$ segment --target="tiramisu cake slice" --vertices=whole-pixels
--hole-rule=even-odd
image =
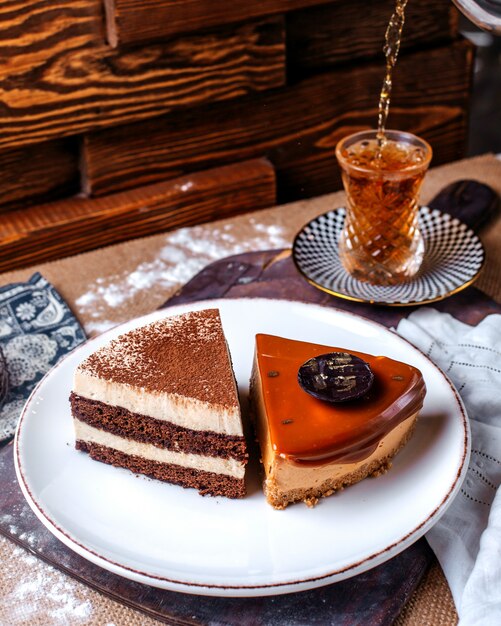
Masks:
[[[70,399],[76,437],[76,449],[89,453],[93,459],[186,487],[194,487],[202,494],[219,495],[236,498],[245,496],[244,473],[247,455],[235,380],[218,310],[210,309],[169,317],[123,334],[85,359],[76,370],[73,390]]]

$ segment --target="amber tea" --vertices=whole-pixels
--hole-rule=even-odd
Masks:
[[[381,145],[375,130],[357,133],[346,138],[338,144],[336,154],[341,167],[344,187],[347,195],[347,213],[343,232],[339,244],[339,255],[347,271],[358,279],[381,285],[397,284],[413,276],[421,266],[424,250],[422,237],[418,227],[418,196],[421,184],[431,158],[431,148],[425,141],[409,133],[386,131],[385,140]]]
[[[386,139],[385,131],[389,110],[393,79],[393,70],[397,61],[402,36],[402,32],[405,21],[405,10],[408,0],[397,0],[394,11],[390,18],[385,35],[385,43],[383,50],[386,60],[386,70],[380,94],[378,110],[378,126],[377,139],[379,148],[383,145]],[[380,156],[379,150],[376,156]]]

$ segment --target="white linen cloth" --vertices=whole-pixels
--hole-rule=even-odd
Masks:
[[[460,619],[460,626],[501,626],[501,488],[501,359],[501,315],[490,315],[474,327],[460,322],[448,314],[429,308],[418,310],[399,323],[397,332],[411,342],[427,355],[449,376],[463,399],[470,419],[472,435],[472,453],[466,477],[461,490],[445,514],[426,536],[442,567],[449,584]]]

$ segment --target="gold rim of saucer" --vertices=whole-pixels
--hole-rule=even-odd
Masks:
[[[482,251],[482,261],[476,273],[470,278],[453,289],[440,294],[435,297],[419,300],[413,300],[408,302],[388,301],[364,298],[331,289],[312,279],[300,266],[296,258],[295,250],[298,239],[308,226],[322,217],[323,217],[345,208],[340,207],[319,215],[308,222],[297,232],[294,238],[291,250],[292,259],[297,270],[310,285],[332,296],[345,300],[378,306],[399,307],[408,307],[425,305],[440,301],[452,296],[462,291],[470,286],[477,280],[485,266],[486,260],[486,254],[484,245],[478,236],[472,229],[457,218],[449,214],[434,209],[430,209],[424,205],[419,208],[431,211],[436,211],[441,214],[448,217],[456,223],[464,226],[469,234],[473,235],[477,239]],[[417,280],[413,279],[401,284],[402,286],[411,284]],[[343,269],[341,270],[346,276],[350,275]],[[373,287],[380,287],[377,284]]]
[[[476,281],[484,267],[485,263],[485,258],[477,274],[469,281],[447,293],[432,299],[408,302],[404,303],[394,302],[388,302],[372,300],[368,300],[351,296],[331,290],[323,286],[308,278],[304,272],[298,267],[293,255],[292,255],[294,263],[300,274],[306,279],[308,283],[320,290],[332,296],[338,297],[345,300],[378,306],[405,307],[418,306],[432,303],[440,301],[452,296],[472,285]]]

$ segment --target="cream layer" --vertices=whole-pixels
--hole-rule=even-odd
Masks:
[[[121,407],[129,411],[172,423],[185,428],[200,431],[208,431],[235,436],[243,436],[242,424],[239,407],[228,407],[206,403],[197,399],[189,398],[175,394],[148,392],[143,388],[107,381],[91,375],[77,368],[75,373],[73,389],[74,393],[86,398],[102,402],[109,405]]]
[[[243,479],[246,465],[234,459],[226,459],[181,452],[177,452],[157,447],[153,445],[134,441],[97,429],[75,418],[73,420],[76,439],[85,442],[99,444],[126,454],[143,458],[152,461],[168,464],[172,464],[197,470],[227,475],[239,479]]]

